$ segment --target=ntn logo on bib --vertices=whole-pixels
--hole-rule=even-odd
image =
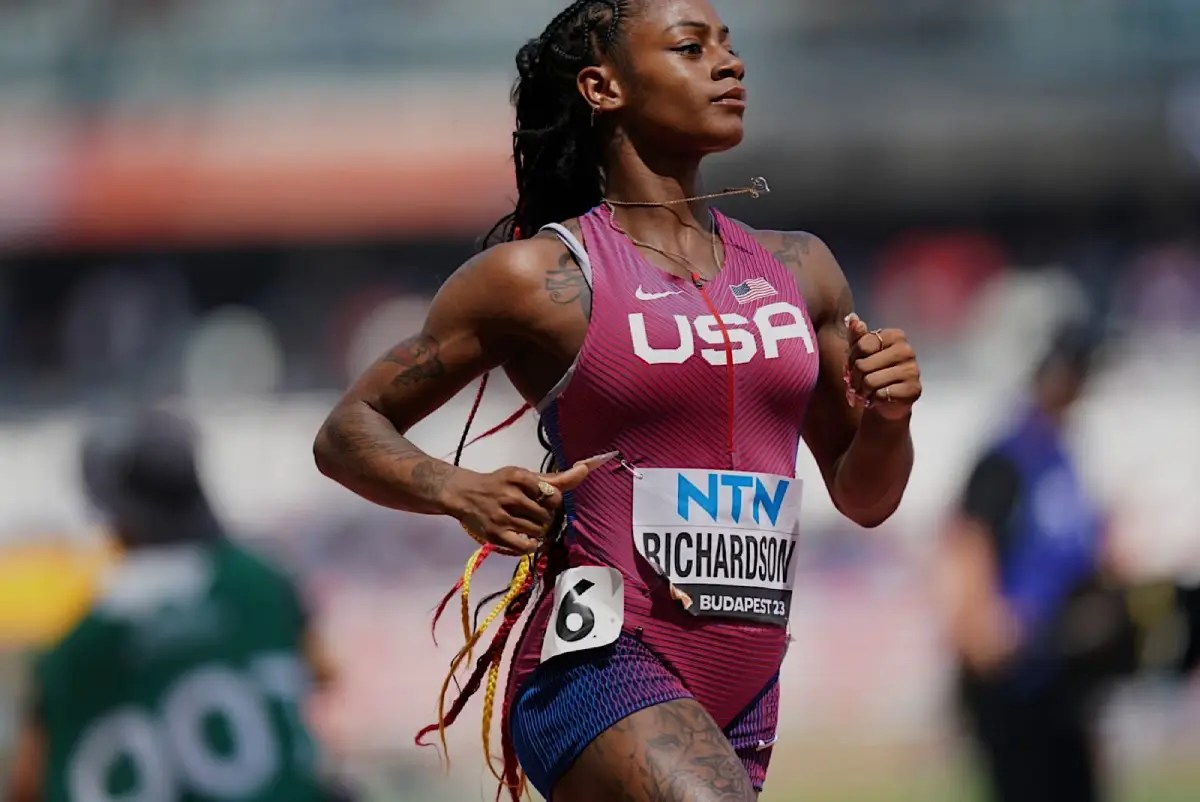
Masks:
[[[645,468],[634,482],[633,535],[637,552],[687,596],[686,606],[692,614],[740,617],[785,624],[796,568],[795,551],[798,540],[801,482],[794,478],[757,473]]]

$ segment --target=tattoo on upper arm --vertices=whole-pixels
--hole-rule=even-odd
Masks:
[[[771,253],[780,263],[790,268],[798,268],[802,266],[804,257],[809,254],[812,235],[806,232],[791,232],[781,234],[781,245]]]
[[[439,356],[439,341],[427,333],[423,332],[407,339],[397,345],[379,361],[383,363],[390,363],[400,366],[401,370],[390,382],[395,387],[415,385],[425,380],[442,377],[445,373],[445,367]]]
[[[592,294],[581,269],[575,262],[570,251],[564,250],[554,267],[547,270],[545,276],[545,288],[551,300],[559,305],[568,305],[578,302],[585,315],[590,318]]]

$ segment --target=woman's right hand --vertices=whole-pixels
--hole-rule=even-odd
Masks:
[[[530,554],[538,549],[562,502],[562,492],[576,488],[590,472],[592,465],[586,461],[577,463],[569,470],[552,474],[540,474],[516,467],[506,467],[486,474],[460,469],[448,481],[444,490],[447,509],[474,536],[494,546],[500,552],[511,555]]]

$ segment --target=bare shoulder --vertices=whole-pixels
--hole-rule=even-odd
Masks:
[[[788,231],[756,229],[740,221],[734,221],[782,264],[795,272],[804,271],[812,269],[825,270],[832,267],[838,269],[836,260],[827,245],[816,235],[806,231]]]
[[[454,306],[464,311],[472,310],[484,317],[524,317],[545,310],[546,303],[563,305],[578,304],[589,310],[590,298],[586,280],[567,247],[551,232],[540,232],[531,238],[495,245],[473,257],[446,280],[434,303]],[[578,238],[582,232],[577,220],[567,220],[562,225]]]
[[[817,327],[827,320],[839,321],[853,309],[853,299],[847,280],[836,258],[826,243],[817,235],[804,231],[759,230],[737,220],[739,225],[778,261],[790,270],[797,280]]]
[[[503,290],[526,289],[535,284],[540,284],[547,265],[554,264],[566,249],[559,240],[540,236],[531,239],[497,244],[473,256],[454,272],[441,289],[458,292],[465,290],[467,285],[476,292],[493,297]]]

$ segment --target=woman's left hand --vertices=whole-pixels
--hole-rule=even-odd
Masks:
[[[863,402],[874,413],[891,420],[900,420],[910,415],[913,404],[920,398],[922,391],[920,371],[915,352],[901,329],[871,329],[853,312],[846,321],[850,344],[848,379],[848,396],[850,403]]]

